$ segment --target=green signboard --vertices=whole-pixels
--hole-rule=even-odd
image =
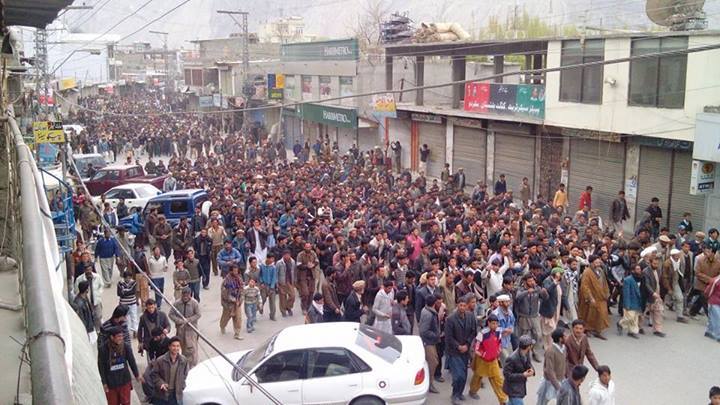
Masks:
[[[359,49],[357,39],[347,39],[345,40],[339,40],[316,42],[285,44],[281,46],[281,59],[283,62],[292,61],[315,61],[338,60],[359,60]]]
[[[281,88],[269,88],[268,91],[268,98],[272,100],[282,100],[283,98],[283,89]]]
[[[358,121],[357,110],[353,109],[338,108],[324,105],[312,104],[302,104],[297,107],[297,115],[303,119],[331,126],[338,127],[356,129],[358,126]]]

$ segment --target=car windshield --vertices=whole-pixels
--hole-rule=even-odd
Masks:
[[[387,362],[392,364],[401,356],[402,350],[402,343],[394,336],[364,324],[359,324],[358,333],[356,340],[357,345],[381,358]]]
[[[274,343],[277,337],[277,333],[267,340],[260,346],[253,350],[247,353],[239,359],[237,364],[246,374],[249,373],[268,356],[273,353],[274,347]],[[234,381],[238,381],[243,377],[235,368],[233,371],[232,377]]]

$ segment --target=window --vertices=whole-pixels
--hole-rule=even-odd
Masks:
[[[362,371],[356,367],[354,362],[345,349],[339,348],[315,349],[310,355],[308,359],[308,374],[309,378],[317,378],[338,376],[356,373]]]
[[[687,54],[680,55],[664,56],[630,61],[630,79],[628,105],[646,106],[662,108],[684,108],[687,59]],[[644,55],[675,50],[683,50],[688,48],[688,37],[667,37],[665,38],[640,38],[632,41],[632,56]]]
[[[298,380],[304,378],[304,368],[306,351],[300,350],[278,353],[269,359],[259,367],[255,373],[258,383],[268,383]]]
[[[355,344],[359,346],[389,363],[393,363],[401,356],[402,350],[402,343],[395,336],[376,329],[364,324],[359,324],[358,333]]]
[[[126,178],[139,177],[140,175],[140,173],[138,168],[135,167],[133,168],[128,169]]]
[[[238,360],[237,365],[246,373],[250,373],[254,367],[273,352],[274,348],[274,343],[277,337],[277,333],[272,336],[261,345],[255,349],[245,354]],[[235,381],[239,381],[242,377],[240,373],[233,368],[232,379]]]
[[[110,191],[105,195],[106,199],[123,199],[127,200],[136,198],[132,190],[124,189],[116,189]]]
[[[599,65],[589,66],[562,70],[560,74],[560,101],[564,101],[597,104],[602,103],[603,81],[603,66]],[[587,40],[582,43],[578,40],[562,41],[561,66],[567,66],[604,60],[604,40]]]
[[[188,200],[174,200],[170,202],[170,213],[187,213],[189,209],[189,207]]]

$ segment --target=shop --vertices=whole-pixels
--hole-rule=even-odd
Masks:
[[[659,206],[664,214],[660,226],[667,226],[671,232],[675,232],[684,212],[692,213],[692,220],[696,230],[701,230],[705,221],[705,195],[689,195],[690,189],[692,158],[692,143],[685,141],[672,141],[665,139],[646,137],[641,137],[632,141],[640,145],[640,161],[637,179],[637,195],[636,218],[640,218],[654,197],[659,198]]]
[[[418,140],[418,144],[413,153],[419,153],[419,149],[424,145],[428,145],[430,152],[427,164],[427,169],[426,176],[431,177],[440,178],[443,169],[446,162],[446,127],[441,116],[427,114],[411,113],[412,125],[412,131]]]
[[[530,190],[534,190],[536,138],[531,125],[515,124],[492,121],[489,124],[489,129],[494,135],[494,179],[497,180],[501,173],[505,175],[508,190],[513,190],[517,199],[523,178],[528,177]]]
[[[612,201],[616,198],[619,191],[624,189],[625,167],[625,144],[619,141],[621,137],[617,136],[610,141],[599,139],[585,139],[574,137],[570,139],[569,167],[568,172],[568,182],[567,186],[569,203],[569,213],[574,213],[578,208],[578,204],[581,193],[585,191],[587,186],[593,186],[592,201],[592,209],[598,209],[602,218],[608,218]]]
[[[487,130],[483,128],[481,121],[477,120],[456,118],[452,119],[453,125],[454,135],[452,157],[452,166],[454,173],[461,167],[466,175],[466,190],[471,190],[479,181],[484,183],[486,174],[487,150]]]

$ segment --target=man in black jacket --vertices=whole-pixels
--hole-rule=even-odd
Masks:
[[[97,337],[94,325],[95,325],[95,319],[93,309],[90,303],[89,296],[89,281],[80,281],[78,288],[78,292],[73,301],[72,306],[74,310],[80,318],[84,325],[88,334],[91,344],[94,344]]]
[[[477,326],[474,314],[467,312],[468,297],[462,297],[457,304],[457,308],[448,318],[445,323],[445,350],[447,355],[446,362],[452,376],[452,389],[451,400],[454,405],[458,404],[465,399],[463,393],[467,380],[467,369],[470,358],[470,350],[473,341],[477,333]]]
[[[124,341],[124,329],[119,326],[112,326],[107,331],[108,337],[107,341],[100,346],[98,353],[98,366],[99,372],[108,403],[111,405],[129,405],[131,402],[131,392],[132,388],[130,370],[137,381],[142,384],[143,379],[140,375],[132,351],[131,344]]]
[[[148,299],[145,303],[145,310],[140,317],[137,339],[138,337],[139,347],[138,352],[142,357],[143,351],[150,351],[150,344],[153,339],[152,333],[157,327],[163,330],[166,336],[169,332],[171,328],[168,316],[157,308],[156,303],[154,299]],[[148,361],[155,359],[150,352]]]
[[[524,335],[519,338],[519,348],[506,359],[503,369],[503,375],[505,380],[503,386],[503,390],[509,397],[509,405],[523,405],[523,399],[527,394],[527,389],[526,384],[528,378],[534,376],[535,374],[530,357],[530,353],[532,346],[536,343],[529,335]]]

